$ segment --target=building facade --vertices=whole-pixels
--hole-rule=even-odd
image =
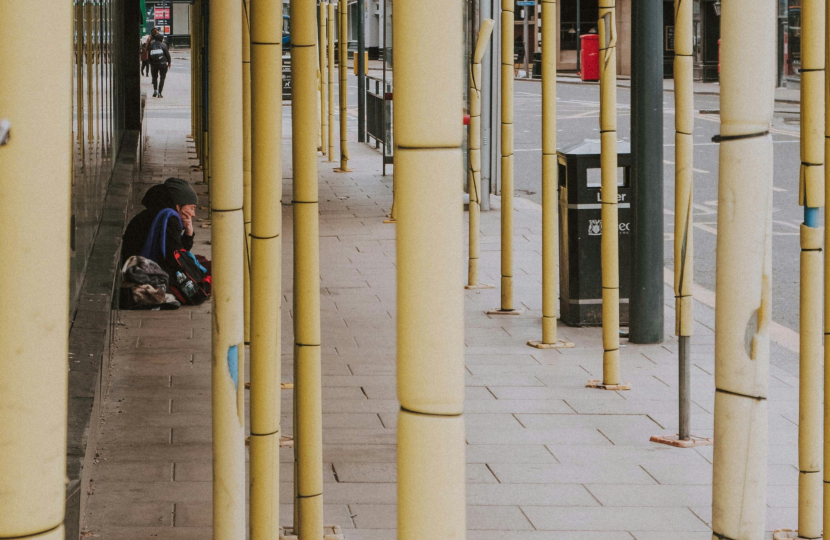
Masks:
[[[160,32],[166,36],[170,36],[171,44],[179,46],[190,46],[190,28],[192,0],[145,0],[145,21],[144,32],[148,34],[153,27],[158,28]]]

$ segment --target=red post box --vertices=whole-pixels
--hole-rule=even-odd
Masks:
[[[580,53],[581,57],[581,70],[580,74],[583,81],[594,81],[599,80],[600,76],[599,69],[599,34],[587,34],[580,36],[580,42],[581,48]]]

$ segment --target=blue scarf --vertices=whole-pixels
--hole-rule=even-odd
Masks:
[[[160,211],[154,219],[144,245],[140,253],[141,256],[152,260],[160,264],[166,259],[166,230],[169,219],[175,217],[181,229],[183,227],[181,218],[176,210],[167,208]]]

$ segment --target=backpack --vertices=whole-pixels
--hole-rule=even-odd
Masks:
[[[207,269],[199,263],[195,256],[189,251],[183,249],[174,251],[175,267],[169,270],[170,280],[170,290],[182,304],[193,305],[200,305],[210,298],[212,285],[211,276],[207,275]]]
[[[165,53],[167,49],[167,46],[161,42],[156,41],[152,41],[148,47],[149,59],[151,64],[158,65],[166,64],[167,62]]]

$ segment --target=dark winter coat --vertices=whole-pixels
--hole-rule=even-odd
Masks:
[[[160,66],[165,64],[170,65],[172,61],[167,45],[162,42],[156,40],[152,40],[148,47],[149,61],[154,65]]]
[[[169,208],[175,208],[168,190],[165,184],[154,186],[148,190],[141,202],[145,209],[131,220],[123,236],[122,253],[122,266],[130,256],[139,256],[146,241],[154,220],[160,211]],[[164,259],[155,261],[166,271],[175,267],[174,252],[181,249],[192,250],[194,237],[183,234],[183,229],[179,220],[169,218],[166,229],[166,251]]]

